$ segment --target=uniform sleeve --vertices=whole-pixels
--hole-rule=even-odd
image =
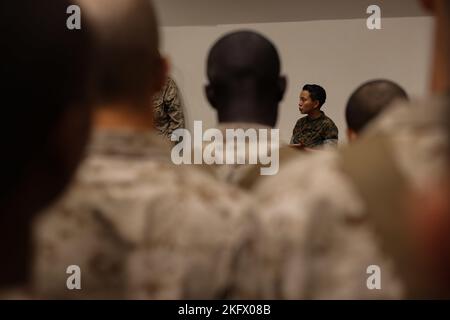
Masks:
[[[324,130],[322,134],[323,136],[323,145],[329,145],[336,146],[338,143],[338,129],[336,125],[330,120],[324,127],[323,130]]]

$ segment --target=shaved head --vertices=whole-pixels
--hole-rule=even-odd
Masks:
[[[348,128],[358,133],[365,128],[367,124],[380,114],[384,110],[392,104],[396,100],[408,100],[408,96],[404,89],[397,84],[389,80],[381,79],[369,81],[363,84],[356,89],[348,100],[346,108],[346,119]]]
[[[96,91],[98,99],[103,103],[129,102],[133,100],[145,100],[152,94],[150,89],[161,72],[161,58],[158,51],[159,40],[156,16],[150,0],[77,0],[82,12],[94,27],[97,45],[95,59]]]
[[[207,69],[208,78],[211,82],[220,81],[229,81],[246,77],[259,78],[261,79],[268,78],[276,79],[279,75],[280,71],[280,61],[278,53],[274,45],[265,37],[257,33],[249,31],[242,31],[229,34],[218,40],[213,46],[209,53]]]
[[[277,49],[270,40],[258,33],[250,31],[240,31],[228,34],[219,39],[212,47],[209,53],[207,63],[207,75],[209,82],[207,93],[209,101],[219,112],[219,122],[221,116],[225,116],[224,121],[238,121],[257,122],[274,125],[276,121],[278,109],[278,104],[281,100],[285,90],[286,81],[280,74],[280,59]]]

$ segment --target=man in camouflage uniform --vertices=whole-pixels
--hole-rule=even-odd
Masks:
[[[185,127],[185,122],[182,99],[178,88],[175,82],[171,77],[167,77],[165,84],[158,94],[156,94],[153,100],[154,110],[154,118],[155,126],[159,133],[169,139],[174,130]]]
[[[377,79],[373,80],[367,81],[359,86],[351,95],[347,102],[345,113],[347,128],[347,137],[350,142],[355,141],[368,125],[372,121],[385,110],[393,105],[396,100],[409,100],[407,93],[401,86],[394,82],[386,79]]]
[[[209,83],[206,87],[206,94],[211,106],[217,111],[219,126],[224,138],[227,130],[242,130],[246,133],[255,129],[257,134],[264,129],[267,133],[267,149],[278,160],[279,138],[272,142],[271,131],[276,123],[278,115],[278,106],[282,99],[286,86],[286,78],[280,75],[280,59],[276,48],[268,39],[258,33],[241,31],[228,34],[221,38],[214,44],[209,53],[207,63],[207,74]],[[258,141],[250,141],[246,138],[239,151],[236,142],[234,152],[235,156],[239,152],[245,153],[244,164],[223,164],[214,166],[214,173],[221,180],[247,188],[251,186],[253,179],[251,172],[255,165],[249,164],[250,152],[256,151],[260,140],[258,135]],[[225,140],[219,147],[225,156],[227,152],[227,145]],[[251,144],[255,144],[253,149]]]
[[[307,84],[302,89],[299,99],[299,109],[302,114],[306,114],[307,116],[299,119],[294,128],[291,140],[291,144],[298,145],[307,148],[314,148],[326,146],[336,146],[338,142],[338,129],[334,123],[321,109],[326,100],[326,92],[321,86],[313,84]]]
[[[154,132],[151,107],[137,102],[149,101],[152,94],[147,88],[159,89],[166,76],[162,59],[158,52],[158,34],[151,3],[147,0],[79,0],[82,10],[95,27],[102,64],[96,64],[95,73],[97,81],[96,94],[99,99],[94,112],[95,128],[87,157],[80,169],[74,183],[63,198],[42,216],[35,227],[36,260],[34,271],[34,284],[37,293],[45,297],[58,298],[84,298],[205,299],[220,298],[226,295],[234,253],[246,232],[246,217],[243,213],[246,196],[233,188],[219,183],[193,167],[175,167],[171,162],[169,145]],[[69,276],[66,271],[71,264],[81,269],[81,290],[68,290]],[[144,60],[136,60],[133,54],[136,49],[145,50]],[[105,80],[116,89],[110,92],[101,80]],[[127,74],[126,81],[120,77],[125,69]]]

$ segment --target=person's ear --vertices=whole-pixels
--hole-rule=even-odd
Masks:
[[[353,130],[349,128],[347,128],[347,134],[348,142],[354,142],[357,138],[358,137],[357,133]]]
[[[209,103],[213,108],[217,110],[218,107],[217,102],[217,97],[216,92],[213,86],[214,85],[208,84],[204,86],[205,94]]]
[[[280,102],[283,100],[284,95],[286,91],[287,85],[287,80],[286,76],[280,76],[278,80],[277,89],[277,101]]]

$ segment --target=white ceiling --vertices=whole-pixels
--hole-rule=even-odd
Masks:
[[[190,26],[257,23],[322,20],[351,19],[364,18],[368,17],[366,10],[369,5],[376,4],[380,6],[382,17],[407,17],[429,15],[421,9],[420,0],[153,0],[158,12],[160,23],[164,26]]]

